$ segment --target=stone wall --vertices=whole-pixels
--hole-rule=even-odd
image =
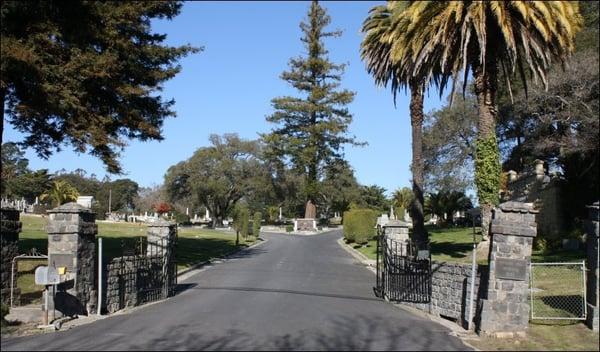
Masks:
[[[502,197],[502,201],[513,201],[530,203],[534,203],[535,207],[539,212],[536,214],[537,234],[542,237],[550,239],[558,239],[564,226],[564,221],[563,212],[561,206],[562,178],[559,176],[549,176],[544,173],[543,161],[536,160],[532,167],[519,174],[513,171],[509,171],[509,177],[507,185],[507,191]]]
[[[0,268],[1,282],[0,301],[5,304],[10,304],[10,294],[12,259],[18,255],[18,240],[22,225],[20,221],[19,213],[17,210],[8,208],[2,208],[0,217],[1,225],[0,237],[1,251]],[[14,296],[15,301],[18,302],[20,290],[15,289]]]
[[[468,325],[471,277],[472,268],[470,264],[452,263],[432,261],[432,286],[431,301],[428,303],[402,303],[438,316],[449,318],[466,329]],[[477,302],[487,289],[487,266],[476,266],[475,286],[473,308],[476,310]],[[481,277],[483,276],[484,285],[480,287]],[[473,315],[473,320],[476,320],[476,312]]]

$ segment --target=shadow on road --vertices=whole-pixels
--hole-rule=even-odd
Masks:
[[[381,301],[380,299],[373,297],[373,298],[357,296],[345,295],[339,294],[321,293],[304,291],[277,289],[260,288],[242,287],[219,286],[211,287],[201,286],[197,286],[190,289],[199,290],[220,290],[237,291],[254,292],[277,293],[291,294],[320,297],[337,298],[354,300],[369,301]]]

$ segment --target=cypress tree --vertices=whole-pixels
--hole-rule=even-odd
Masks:
[[[322,39],[333,37],[341,36],[341,31],[325,31],[331,20],[326,11],[317,1],[313,1],[309,10],[307,19],[299,24],[303,34],[301,38],[308,55],[292,58],[289,62],[289,69],[281,74],[281,78],[287,82],[299,92],[298,96],[285,96],[272,99],[272,105],[275,111],[266,121],[276,124],[270,134],[262,136],[276,156],[291,163],[293,167],[305,176],[305,200],[314,204],[318,202],[321,178],[324,165],[343,158],[343,149],[346,144],[361,145],[354,136],[348,136],[348,128],[353,118],[347,107],[353,100],[356,93],[339,87],[345,68],[345,64],[336,64],[330,61]]]
[[[181,70],[177,60],[199,49],[187,45],[174,47],[163,44],[167,35],[151,32],[151,19],[171,19],[179,14],[182,3],[173,1],[134,2],[54,1],[2,1],[0,14],[1,22],[1,61],[0,94],[2,106],[6,106],[6,119],[15,129],[24,134],[22,145],[33,148],[40,157],[47,157],[65,145],[71,145],[78,153],[88,152],[102,160],[109,172],[118,173],[122,170],[118,160],[120,149],[126,145],[126,139],[162,140],[161,129],[164,119],[175,114],[172,108],[174,101],[163,99],[159,93],[164,82],[174,77]],[[3,129],[4,118],[0,124],[0,135]]]

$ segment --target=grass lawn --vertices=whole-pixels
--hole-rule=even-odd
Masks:
[[[481,350],[532,350],[536,351],[545,350],[555,350],[572,351],[576,350],[589,351],[599,351],[599,346],[598,342],[599,334],[593,332],[581,322],[555,322],[547,324],[541,323],[530,323],[526,338],[497,339],[490,337],[482,337],[466,341]]]
[[[432,260],[444,262],[448,262],[471,263],[471,258],[473,236],[473,232],[472,228],[448,228],[442,229],[431,227],[427,228],[430,236]],[[577,251],[567,251],[563,250],[546,253],[534,249],[531,256],[532,262],[579,262],[585,259],[585,253],[583,250]],[[354,248],[365,255],[370,259],[376,259],[376,240],[372,239],[364,246],[353,244]],[[478,264],[487,264],[487,256],[479,255],[477,259]],[[478,232],[475,239],[477,242],[481,241],[481,234]]]
[[[235,245],[235,233],[208,229],[190,228],[179,228],[178,233],[178,241],[176,249],[176,259],[178,271],[200,262],[226,255],[241,247],[246,247],[255,241],[251,235],[246,242],[242,238],[239,245]],[[104,260],[120,256],[122,252],[121,247],[122,242],[126,247],[137,246],[139,239],[146,236],[146,225],[138,223],[114,223],[98,222],[98,237],[102,237],[103,243]],[[47,254],[47,246],[48,236],[45,230],[47,217],[21,215],[22,231],[19,236],[19,253],[26,253],[34,247],[41,253]],[[37,266],[46,265],[46,260],[21,260],[19,264],[19,274],[16,285],[22,290],[22,304],[40,302],[42,287],[34,284],[34,271]]]
[[[441,229],[429,228],[428,231],[430,235],[431,249],[432,259],[436,261],[453,262],[459,262],[470,263],[471,260],[472,244],[473,239],[472,228],[463,228]],[[366,246],[354,245],[354,248],[371,259],[376,259],[376,240],[370,240]],[[477,233],[476,238],[477,242],[481,240],[481,235]],[[487,258],[478,258],[478,261],[487,261]]]

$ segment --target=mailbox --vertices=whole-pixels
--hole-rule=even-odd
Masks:
[[[60,283],[60,278],[57,270],[53,267],[39,266],[35,271],[35,284],[40,285],[52,285]]]

